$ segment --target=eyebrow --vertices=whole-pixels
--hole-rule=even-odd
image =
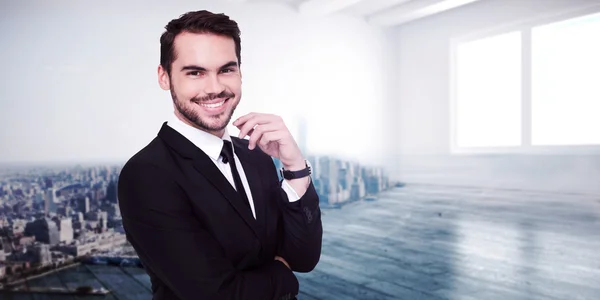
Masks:
[[[207,69],[203,67],[195,65],[186,65],[181,68],[181,71],[187,71],[185,70],[196,71],[207,71]],[[226,68],[235,67],[239,66],[238,65],[237,62],[233,61],[231,61],[223,65],[218,69],[221,70]]]

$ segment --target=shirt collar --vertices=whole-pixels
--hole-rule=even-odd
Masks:
[[[223,144],[223,140],[232,141],[227,129],[226,127],[223,137],[221,138],[191,126],[181,120],[173,113],[166,124],[181,134],[215,161],[219,159]]]

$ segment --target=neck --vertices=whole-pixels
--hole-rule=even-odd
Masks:
[[[217,137],[221,139],[223,138],[225,130],[223,129],[224,130],[216,131],[208,131],[204,130],[204,131],[216,136]]]

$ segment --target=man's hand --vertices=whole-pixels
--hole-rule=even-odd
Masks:
[[[278,260],[284,263],[289,270],[290,268],[290,267],[288,263],[287,262],[286,260],[279,256],[277,256],[276,255],[275,260]]]
[[[280,116],[270,114],[254,113],[250,113],[236,119],[232,124],[240,129],[239,138],[244,138],[249,135],[249,149],[253,149],[257,144],[262,151],[271,156],[279,159],[283,165],[284,169],[292,171],[297,171],[305,168],[306,164],[300,149]],[[310,183],[309,177],[304,177],[287,181],[300,197],[304,195]]]
[[[306,166],[300,149],[280,116],[270,114],[256,113],[250,113],[236,119],[233,123],[240,131],[238,138],[244,138],[250,135],[249,144],[249,149],[253,149],[257,144],[262,151],[271,156],[279,159],[286,170],[294,171],[304,169]]]

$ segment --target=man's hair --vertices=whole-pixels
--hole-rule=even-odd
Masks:
[[[176,54],[174,44],[175,37],[182,32],[199,33],[209,33],[231,37],[234,41],[236,54],[238,61],[238,65],[241,65],[241,44],[240,31],[237,23],[226,15],[222,13],[218,14],[205,10],[187,12],[176,19],[171,20],[165,27],[166,31],[160,36],[160,63],[170,76],[171,68],[173,62],[176,58]]]

